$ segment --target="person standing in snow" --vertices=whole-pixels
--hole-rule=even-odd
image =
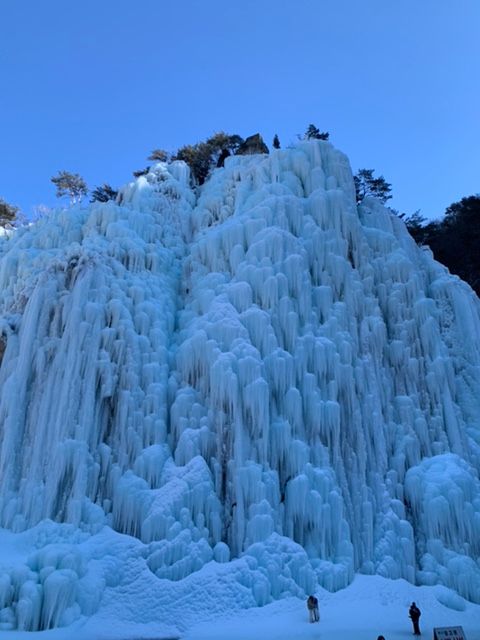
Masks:
[[[421,635],[419,627],[419,619],[421,615],[421,610],[417,607],[415,602],[412,603],[409,609],[409,617],[411,618],[413,626],[413,631],[414,635]]]
[[[310,595],[307,600],[307,608],[309,612],[310,623],[319,621],[319,613],[318,600],[314,595]]]

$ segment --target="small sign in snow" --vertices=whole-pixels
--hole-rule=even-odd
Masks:
[[[466,640],[466,639],[462,626],[457,626],[455,627],[440,627],[434,628],[434,640]]]

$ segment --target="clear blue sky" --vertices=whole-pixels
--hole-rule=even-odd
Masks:
[[[92,188],[105,181],[117,187],[131,179],[131,171],[145,166],[148,154],[155,146],[173,150],[186,143],[198,141],[221,129],[245,136],[259,131],[270,145],[275,132],[285,146],[311,123],[330,132],[332,142],[349,155],[353,169],[374,168],[392,183],[395,197],[391,205],[410,213],[419,208],[428,217],[438,217],[451,202],[480,191],[480,0],[165,0],[0,0],[0,195],[30,212],[33,205],[56,203],[50,177],[61,168],[81,173]]]

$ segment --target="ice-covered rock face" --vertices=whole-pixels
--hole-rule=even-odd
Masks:
[[[478,562],[480,531],[480,303],[468,286],[450,275],[410,238],[402,222],[372,199],[357,208],[349,161],[325,141],[312,141],[264,156],[229,157],[196,194],[189,185],[188,169],[183,163],[161,164],[121,191],[120,201],[58,212],[0,242],[0,305],[3,358],[0,373],[0,525],[19,533],[50,519],[92,538],[88,549],[95,549],[95,536],[105,526],[138,539],[132,550],[153,575],[177,583],[210,562],[232,565],[232,575],[238,576],[238,557],[247,560],[238,586],[251,591],[249,606],[287,595],[312,592],[317,583],[334,590],[347,585],[356,571],[430,584],[439,581],[480,603],[480,569]],[[90,556],[75,551],[78,542],[72,532],[69,548],[38,552],[22,569],[4,565],[10,578],[0,584],[0,626],[34,629],[64,624],[93,607],[81,588]],[[51,524],[45,545],[52,545]]]

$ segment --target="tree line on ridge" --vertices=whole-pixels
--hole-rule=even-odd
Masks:
[[[478,249],[480,237],[480,194],[473,194],[451,204],[440,219],[427,221],[418,211],[409,216],[390,207],[391,212],[404,220],[408,230],[417,243],[422,246],[429,246],[437,260],[447,266],[449,270],[470,284],[476,293],[480,296],[480,253]],[[269,153],[268,148],[259,134],[244,139],[236,134],[228,134],[222,131],[214,134],[204,141],[183,146],[173,153],[156,147],[147,158],[153,162],[170,162],[182,159],[190,168],[194,184],[202,185],[215,167],[222,167],[227,156],[254,153]],[[376,197],[384,206],[392,197],[392,187],[383,176],[374,176],[374,169],[360,169],[354,176],[357,204],[361,203],[365,197]],[[88,195],[89,189],[84,179],[77,173],[62,170],[50,179],[55,186],[57,198],[68,197],[71,204],[79,203]],[[0,197],[0,227],[13,227],[26,221],[18,207]],[[105,183],[92,189],[90,202],[106,202],[117,198],[118,190]],[[320,131],[314,124],[310,124],[300,139],[329,140],[329,133]],[[132,172],[135,178],[149,173],[150,165],[144,169]],[[282,146],[276,133],[271,144],[275,150]]]

